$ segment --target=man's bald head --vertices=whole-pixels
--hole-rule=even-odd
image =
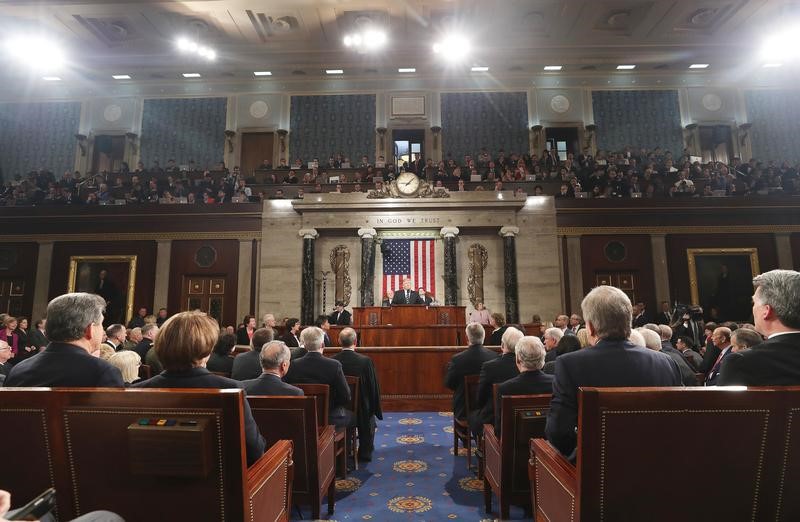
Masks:
[[[260,355],[260,360],[263,370],[267,371],[274,372],[280,369],[284,362],[287,364],[287,369],[291,356],[291,352],[284,342],[280,341],[272,341],[263,345]]]

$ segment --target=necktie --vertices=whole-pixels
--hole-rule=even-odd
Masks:
[[[406,303],[408,304],[410,301],[410,293],[407,289],[406,294]]]

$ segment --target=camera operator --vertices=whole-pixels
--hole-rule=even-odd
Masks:
[[[678,180],[674,184],[677,193],[682,194],[689,195],[693,195],[695,192],[695,186],[692,180],[687,179],[687,174],[686,170],[681,170],[678,174]]]
[[[682,336],[686,336],[693,340],[694,346],[699,346],[705,343],[703,320],[703,311],[701,307],[697,306],[694,306],[685,308],[678,322],[672,326],[674,333],[674,338],[676,339]]]

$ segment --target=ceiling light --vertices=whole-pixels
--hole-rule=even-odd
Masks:
[[[548,66],[544,66],[544,70],[547,71],[561,71],[563,67],[564,66],[558,65],[546,65]]]
[[[760,53],[761,59],[769,63],[780,63],[797,58],[800,51],[797,47],[795,30],[786,30],[773,35],[762,42]]]
[[[121,74],[117,75],[112,75],[112,78],[116,80],[130,80],[131,78],[131,76],[127,74]]]
[[[59,46],[54,42],[42,38],[34,37],[16,37],[8,40],[5,45],[8,55],[13,59],[31,68],[44,72],[53,72],[59,69],[63,64],[65,60],[64,54]]]
[[[62,79],[60,77],[56,76],[44,76],[42,79],[45,81],[61,81]]]
[[[326,74],[333,75],[342,74],[345,72],[341,69],[326,69]]]
[[[380,29],[371,28],[361,32],[357,32],[346,35],[343,40],[345,46],[350,47],[357,48],[359,52],[364,52],[373,51],[383,47],[386,43],[388,39],[386,32]]]
[[[489,71],[489,67],[485,66],[475,66],[471,67],[471,69],[472,72],[485,72]]]
[[[455,61],[463,60],[471,52],[471,45],[467,38],[461,35],[450,35],[433,45],[433,52],[448,60]]]
[[[619,65],[615,68],[618,70],[631,70],[635,69],[636,65]]]
[[[255,71],[253,74],[258,77],[265,76],[271,76],[273,72],[269,71]]]
[[[182,76],[185,78],[200,78],[202,74],[198,73],[182,73]]]
[[[188,53],[195,53],[200,56],[212,61],[216,59],[216,51],[206,46],[200,45],[198,42],[185,37],[180,37],[175,42],[177,47],[181,52]]]
[[[399,68],[398,71],[398,73],[415,73],[417,69],[413,68]]]
[[[708,68],[710,64],[705,63],[699,63],[695,64],[692,64],[688,67],[691,69],[704,69]]]
[[[765,68],[777,68],[782,67],[783,64],[781,63],[774,62],[772,63],[766,63],[762,66]]]

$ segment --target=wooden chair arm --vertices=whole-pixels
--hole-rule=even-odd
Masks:
[[[293,443],[289,440],[279,440],[257,461],[247,470],[246,501],[246,510],[249,514],[249,520],[288,521],[290,516],[292,484],[294,466],[292,461]]]
[[[531,439],[530,448],[529,474],[535,490],[535,519],[540,519],[540,514],[547,520],[554,522],[571,522],[580,519],[577,507],[577,489],[578,485],[576,468],[548,442],[544,439]]]
[[[485,461],[484,468],[484,473],[486,480],[496,488],[500,488],[502,478],[501,474],[502,468],[502,458],[501,443],[494,431],[493,425],[489,424],[484,424],[484,457]]]

